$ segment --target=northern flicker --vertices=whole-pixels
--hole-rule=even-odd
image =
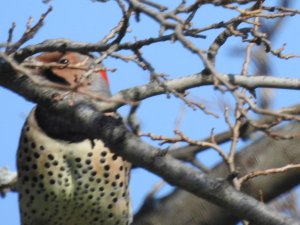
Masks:
[[[91,140],[78,130],[72,128],[69,120],[58,113],[54,113],[45,105],[38,105],[32,111],[25,122],[22,132],[17,156],[19,201],[22,225],[127,225],[131,223],[131,210],[128,187],[130,164],[110,151],[99,139]],[[48,52],[35,57],[36,62],[44,63],[46,65],[35,69],[35,73],[44,78],[51,84],[64,85],[71,88],[81,82],[80,89],[104,98],[110,96],[108,81],[105,71],[100,69],[96,71],[93,64],[94,60],[91,56],[70,52]],[[92,69],[91,74],[86,75]]]

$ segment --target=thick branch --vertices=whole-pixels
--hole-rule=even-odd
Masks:
[[[224,225],[225,220],[227,225],[232,225],[237,223],[238,219],[226,210],[216,206],[205,200],[200,198],[195,198],[195,196],[183,190],[177,188],[173,193],[166,197],[159,199],[149,199],[145,202],[144,207],[137,213],[134,224],[135,225],[145,224],[150,225],[180,225],[185,224],[196,225],[200,224],[219,225]],[[236,154],[236,167],[240,176],[259,170],[282,167],[288,164],[296,164],[300,163],[299,149],[300,139],[296,138],[291,140],[275,140],[269,137],[265,136],[256,141]],[[259,192],[262,193],[264,201],[268,202],[281,194],[286,192],[299,184],[299,170],[294,169],[283,174],[271,175],[252,179],[244,185],[243,191],[257,198],[259,197]],[[222,162],[210,171],[210,176],[217,177],[225,177],[229,175],[226,163]],[[293,123],[277,131],[288,133],[299,133],[300,127],[300,123]]]
[[[159,151],[144,143],[129,133],[124,131],[125,135],[124,139],[111,140],[108,144],[112,149],[122,149],[122,151],[118,151],[117,153],[128,159],[136,165],[147,169],[157,174],[162,177],[167,181],[172,184],[182,188],[196,195],[227,209],[239,217],[256,223],[257,224],[284,224],[288,222],[281,219],[276,215],[272,215],[263,204],[247,197],[240,192],[237,191],[225,181],[220,179],[214,179],[198,172],[186,166],[180,162],[167,155],[162,155]],[[111,134],[106,137],[106,141],[110,137],[120,132],[120,127],[114,127]]]
[[[2,63],[0,63],[0,85],[9,89],[23,96],[28,100],[39,103],[47,103],[52,101],[52,96],[56,95],[60,93],[57,89],[46,86],[37,85],[34,81],[25,75],[15,74],[15,72],[8,62],[9,58],[2,58]],[[300,85],[300,79],[294,78],[287,78],[263,76],[247,76],[247,77],[239,75],[223,74],[218,74],[219,77],[233,85],[238,85],[251,90],[257,88],[270,88],[293,89],[299,89]],[[105,102],[97,103],[98,107],[103,111],[108,111],[115,110],[129,102],[137,102],[147,98],[165,93],[165,88],[158,84],[157,82],[153,81],[153,82],[121,91]],[[192,88],[208,85],[213,85],[214,80],[212,76],[199,74],[195,74],[193,75],[185,76],[183,77],[165,81],[164,85],[173,90],[180,92]]]

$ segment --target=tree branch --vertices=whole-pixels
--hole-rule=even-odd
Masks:
[[[218,207],[214,205],[202,198],[195,198],[195,196],[183,190],[176,188],[172,193],[165,197],[152,199],[145,202],[143,206],[135,217],[133,225],[147,224],[148,225],[178,225],[187,224],[196,225],[200,224],[219,225],[224,225],[225,220],[227,225],[235,225],[239,219],[230,213],[224,208]],[[271,168],[279,168],[289,164],[300,164],[299,149],[300,139],[296,138],[289,140],[275,140],[267,136],[263,136],[249,146],[245,147],[235,155],[235,163],[239,178],[254,171],[265,170]],[[271,175],[250,180],[242,187],[242,191],[258,199],[261,192],[265,202],[269,202],[273,199],[295,187],[299,184],[299,170],[291,170],[283,174]],[[230,176],[227,166],[225,162],[221,162],[209,171],[209,175],[213,177],[226,177]],[[292,123],[277,130],[286,133],[300,133],[300,123]],[[277,155],[274,157],[274,152]]]
[[[54,88],[36,85],[30,77],[20,74],[15,74],[16,67],[15,69],[12,65],[16,65],[11,57],[7,57],[3,52],[0,56],[0,69],[1,73],[0,78],[0,85],[12,90],[17,93],[34,102],[40,103],[53,101],[51,96],[56,95],[60,92]],[[300,85],[300,79],[296,78],[268,77],[270,76],[247,76],[228,74],[218,74],[218,77],[232,85],[237,85],[252,90],[256,88],[270,88],[293,89],[299,89]],[[130,102],[134,103],[144,99],[162,94],[165,94],[165,88],[158,84],[157,82],[153,81],[153,82],[143,85],[123,90],[113,96],[105,102],[97,102],[102,111],[109,111],[114,110]],[[214,84],[213,76],[200,74],[195,74],[193,75],[185,76],[178,78],[164,81],[164,86],[166,86],[170,89],[180,92],[192,88]]]

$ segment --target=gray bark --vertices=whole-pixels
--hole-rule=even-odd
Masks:
[[[134,225],[183,225],[187,224],[192,225],[228,225],[237,223],[238,219],[227,211],[192,194],[183,190],[177,188],[173,193],[166,197],[161,199],[149,199],[135,216]],[[267,137],[262,137],[251,145],[241,150],[236,156],[236,163],[240,177],[241,176],[252,171],[281,167],[288,164],[293,164],[300,163],[300,138],[289,140],[277,140]],[[268,202],[299,184],[300,180],[300,172],[298,168],[284,173],[258,177],[250,180],[243,186],[243,191],[256,198],[259,196],[259,192],[262,191],[264,201]],[[214,177],[224,177],[228,176],[227,169],[225,163],[221,163],[211,170],[210,175]],[[280,130],[295,132],[300,132],[300,123],[293,123]]]

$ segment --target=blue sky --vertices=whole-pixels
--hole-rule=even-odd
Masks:
[[[46,39],[55,38],[66,38],[78,41],[97,42],[117,24],[121,16],[120,11],[114,1],[103,4],[85,0],[78,0],[74,1],[52,1],[54,10],[46,20],[45,24],[38,34],[28,44],[38,43]],[[215,128],[216,133],[226,129],[223,118],[215,119],[211,116],[206,116],[200,111],[194,111],[188,108],[181,102],[173,97],[169,99],[165,96],[160,96],[143,101],[138,115],[143,131],[172,136],[176,121],[182,111],[184,115],[179,128],[186,134],[193,138],[198,139],[208,136],[211,128]],[[5,166],[15,171],[15,156],[21,127],[27,115],[34,105],[28,102],[21,97],[0,87],[0,140],[1,144],[0,155],[0,167]],[[196,56],[192,55],[178,43],[166,43],[144,48],[143,52],[145,56],[159,72],[170,74],[170,78],[191,74],[199,71],[203,68],[201,62]],[[18,39],[24,30],[28,17],[32,15],[35,23],[41,14],[49,7],[41,1],[26,0],[28,1],[9,0],[0,2],[0,42],[5,42],[7,38],[7,31],[14,20],[17,25],[14,36],[14,40]],[[149,82],[149,74],[131,63],[126,63],[110,59],[104,62],[108,68],[117,68],[116,72],[109,75],[113,94],[123,89]],[[141,169],[136,169],[132,172],[131,189],[134,209],[137,209],[152,186],[161,180],[159,178]],[[233,103],[230,95],[226,95],[213,91],[211,87],[203,87],[189,91],[192,97],[204,104],[212,111],[222,116],[222,110],[224,105]],[[286,52],[300,54],[300,47],[298,39],[300,16],[286,19],[284,27],[274,40],[274,47],[281,47],[282,43],[287,43]],[[217,69],[223,73],[240,73],[242,58],[229,53],[228,50],[245,46],[241,45],[238,38],[232,38],[220,53],[217,63]],[[0,216],[5,225],[19,225],[17,198],[16,194],[9,194],[4,198],[0,200]],[[142,16],[141,23],[132,22],[132,32],[128,34],[127,41],[132,41],[136,38],[141,39],[157,35],[159,26],[148,17]],[[273,74],[277,76],[292,77],[300,77],[299,59],[279,60],[274,57],[269,57],[274,67]],[[231,14],[222,8],[216,9],[207,6],[202,8],[197,15],[195,22],[202,26],[230,18]],[[287,106],[297,102],[299,98],[299,91],[273,91],[274,107]],[[206,166],[211,166],[220,160],[219,156],[214,152],[208,151],[198,156]],[[196,44],[205,49],[218,32],[214,31],[205,33],[207,39],[198,40]],[[124,116],[127,112],[129,107],[124,107],[119,110]],[[171,188],[166,188],[160,194],[167,193]],[[172,4],[180,2],[173,0]],[[225,150],[229,145],[223,145]],[[164,0],[162,4],[170,1]],[[297,0],[298,8],[300,4]],[[241,147],[245,143],[240,143]]]

